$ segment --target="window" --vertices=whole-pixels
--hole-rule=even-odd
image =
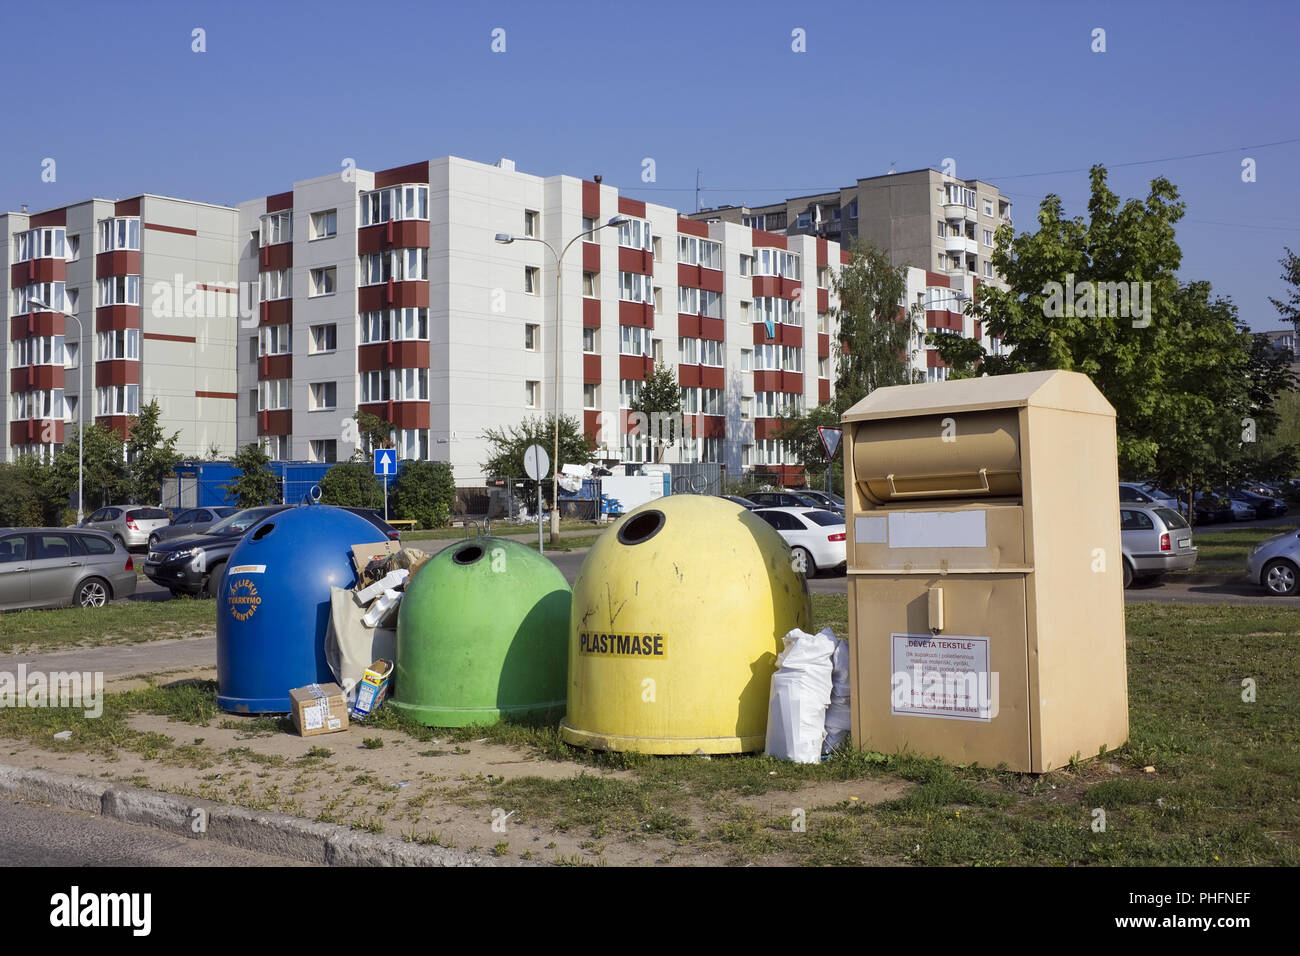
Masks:
[[[653,287],[652,292],[653,308],[655,315],[661,315],[663,311],[663,296],[661,287]]]
[[[778,249],[763,248],[754,250],[754,275],[782,276],[794,280],[801,280],[801,256],[797,254]]]
[[[698,240],[695,236],[679,235],[678,240],[678,262],[685,264],[694,265],[698,264]]]
[[[937,221],[937,234],[938,238],[946,238],[948,234],[948,225],[946,221],[941,219]]]
[[[258,389],[248,389],[248,413],[251,415],[255,415],[258,410]]]
[[[292,211],[286,210],[265,215],[260,218],[260,246],[264,247],[270,245],[290,242],[292,238]]]
[[[310,329],[311,342],[309,352],[314,353],[335,352],[337,345],[336,323],[312,325]]]
[[[139,359],[140,339],[140,330],[121,330],[98,333],[99,360]]]
[[[700,290],[684,286],[678,286],[678,312],[687,315],[698,315],[700,310]]]
[[[264,452],[273,460],[288,460],[291,456],[291,437],[286,435],[278,436],[262,436],[261,442]]]
[[[11,344],[14,351],[14,367],[45,365],[65,365],[64,336],[41,336],[16,340]]]
[[[530,408],[538,408],[540,400],[540,382],[531,380],[525,382],[525,407]]]
[[[742,396],[740,404],[740,416],[742,420],[748,420],[752,418],[753,412],[753,398],[750,396]]]
[[[662,262],[662,247],[661,238],[657,236],[652,238],[653,256],[655,262]]]
[[[139,413],[139,385],[123,385],[97,388],[98,410],[97,414],[102,416],[111,415],[135,415]]]
[[[803,351],[801,347],[781,346],[781,367],[783,371],[799,372],[803,372],[803,363],[802,359]]]
[[[740,352],[740,367],[741,371],[752,371],[753,367],[753,349],[742,349]]]
[[[536,324],[525,324],[524,348],[529,351],[538,351],[540,342],[540,326]]]
[[[624,355],[643,356],[651,354],[651,330],[636,326],[620,326],[620,354]]]
[[[140,220],[136,218],[115,218],[99,221],[99,252],[123,250],[140,250]]]
[[[98,280],[100,306],[123,305],[140,305],[140,293],[141,277],[137,275],[127,275],[102,278]]]
[[[803,413],[804,404],[802,395],[797,393],[777,392],[757,392],[755,396],[756,412],[757,417],[766,418],[799,415]]]
[[[383,252],[363,255],[360,258],[359,284],[363,286],[381,284],[390,280],[397,281],[416,281],[428,279],[427,263],[428,249],[423,247],[395,249]]]
[[[310,455],[312,460],[318,462],[332,463],[337,461],[337,442],[333,439],[326,440],[310,440]]]
[[[524,267],[524,292],[527,294],[538,295],[540,291],[540,269],[537,267]]]
[[[310,239],[314,240],[334,237],[337,233],[337,209],[331,209],[310,214]]]
[[[724,366],[724,346],[722,342],[703,338],[700,342],[699,363],[706,366],[719,367]]]
[[[620,300],[643,303],[654,303],[654,290],[651,276],[628,272],[620,272]]]
[[[396,448],[400,459],[407,460],[429,460],[429,429],[398,429],[393,434]]]
[[[259,411],[272,410],[285,410],[291,408],[291,390],[292,380],[287,379],[259,381]]]
[[[428,401],[428,368],[405,368],[382,371],[372,371],[361,374],[361,402],[370,403],[388,401]]]
[[[584,217],[582,220],[582,228],[581,232],[585,235],[585,241],[594,242],[599,242],[599,236],[591,234],[598,228],[599,224],[595,218],[591,217]]]
[[[741,276],[749,276],[753,274],[754,262],[754,256],[742,254],[740,257],[740,265],[739,267]]]
[[[310,296],[324,296],[336,294],[336,266],[310,269]]]
[[[15,261],[21,262],[39,258],[69,258],[65,253],[66,230],[62,227],[46,227],[15,234]]]
[[[643,384],[643,380],[627,379],[620,379],[620,407],[625,408],[630,408],[635,402],[639,400]]]
[[[599,385],[589,383],[584,385],[583,398],[584,402],[583,409],[596,409],[598,400],[597,396]]]
[[[779,370],[779,361],[780,357],[779,346],[772,344],[757,344],[754,348],[754,370]]]
[[[267,271],[260,273],[260,293],[262,302],[288,298],[292,296],[291,287],[291,271],[287,269]]]
[[[818,377],[822,379],[829,379],[829,357],[819,357],[818,362]]]
[[[17,562],[26,560],[27,548],[26,534],[12,534],[0,539],[0,564]]]
[[[390,400],[392,396],[391,386],[392,382],[390,375],[383,371],[371,371],[363,373],[360,377],[361,383],[361,403],[368,403],[382,402]]]
[[[361,194],[361,225],[365,226],[384,223],[390,220],[428,220],[428,185],[403,185]]]
[[[818,267],[817,274],[817,287],[820,289],[829,289],[831,284],[831,275],[829,267],[824,266]]]
[[[641,463],[649,460],[650,439],[648,435],[636,435],[628,433],[623,440],[622,458],[624,462]]]
[[[336,382],[319,382],[309,384],[309,410],[331,410],[336,408]]]
[[[597,330],[593,328],[584,328],[582,331],[582,347],[584,353],[594,353],[598,351],[596,342]]]
[[[700,295],[700,314],[706,317],[717,318],[721,318],[721,294],[719,293],[707,290],[701,290]]]
[[[600,294],[599,277],[599,273],[593,271],[583,272],[583,296],[589,298],[598,298]]]
[[[984,229],[982,232],[982,244],[987,247],[991,247],[994,245],[993,240],[993,230]]]
[[[982,200],[982,211],[985,216],[994,217],[993,200],[986,198]]]
[[[722,251],[721,244],[717,242],[700,238],[699,243],[699,265],[703,268],[722,270]]]
[[[693,365],[698,364],[698,350],[699,340],[694,338],[679,338],[678,342],[679,358],[680,364],[689,365]]]
[[[63,389],[46,389],[12,393],[13,418],[17,420],[32,419],[54,419],[63,420],[67,419]],[[134,389],[139,386],[129,386]]]
[[[362,345],[393,340],[428,340],[428,308],[409,307],[405,308],[362,313],[359,317]]]
[[[532,210],[524,210],[524,237],[539,237],[539,222],[540,216],[539,212]]]
[[[630,219],[618,227],[619,246],[651,250],[653,246],[649,221]]]
[[[65,369],[75,369],[79,368],[79,343],[73,342],[67,342],[65,339],[64,350],[65,360],[64,365]]]
[[[759,297],[754,300],[754,307],[752,316],[754,323],[772,323],[796,326],[802,326],[802,317],[796,301],[773,297]]]
[[[291,352],[291,326],[287,324],[266,326],[259,330],[259,355],[279,355]]]

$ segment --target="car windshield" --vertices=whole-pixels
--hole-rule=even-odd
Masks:
[[[240,509],[233,507],[216,507],[216,508],[209,509],[220,518],[225,518],[237,514]]]
[[[837,514],[827,511],[819,510],[804,513],[803,517],[816,524],[823,526],[831,526],[844,525],[844,518]]]
[[[1175,530],[1184,529],[1188,527],[1187,521],[1178,513],[1168,508],[1154,508],[1153,513],[1161,519],[1168,528]]]
[[[206,529],[204,534],[211,535],[223,535],[235,533],[242,533],[271,513],[273,509],[263,508],[241,510]]]

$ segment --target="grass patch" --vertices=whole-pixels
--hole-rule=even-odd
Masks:
[[[166,601],[143,601],[108,604],[100,608],[70,608],[22,611],[0,614],[0,653],[23,653],[115,644],[126,644],[214,634],[216,629],[216,601],[176,597]]]

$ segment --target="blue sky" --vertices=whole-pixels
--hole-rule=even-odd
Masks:
[[[955,3],[584,2],[400,3],[310,2],[132,3],[71,1],[54,6],[8,2],[4,12],[8,94],[0,107],[0,207],[43,209],[95,195],[113,199],[147,191],[226,204],[287,189],[293,181],[337,170],[345,156],[372,170],[452,154],[488,162],[506,155],[531,174],[602,175],[630,195],[693,210],[696,169],[701,169],[704,205],[769,202],[872,175],[956,161],[958,176],[989,179],[1012,198],[1018,229],[1029,226],[1043,193],[1057,192],[1072,215],[1086,211],[1087,165],[1166,160],[1112,169],[1111,186],[1123,197],[1142,196],[1156,174],[1172,178],[1189,207],[1179,230],[1184,278],[1208,279],[1255,329],[1280,327],[1268,297],[1284,295],[1278,259],[1285,244],[1300,252],[1300,143],[1261,146],[1300,137],[1295,69],[1300,7],[1291,2]],[[44,157],[57,160],[57,182],[40,181]],[[191,52],[191,30],[206,30],[207,53]],[[1257,182],[1241,182],[1241,159],[1257,162]],[[1092,30],[1106,30],[1106,53],[1091,53]],[[806,30],[806,53],[791,51],[791,31]],[[640,181],[645,156],[656,162],[656,183]],[[490,50],[494,28],[505,29],[506,52]]]

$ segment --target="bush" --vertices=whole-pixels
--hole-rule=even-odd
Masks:
[[[448,525],[456,498],[456,491],[450,463],[409,460],[404,462],[396,483],[390,490],[390,511],[394,517],[403,520],[416,520],[421,528],[433,528]]]
[[[383,490],[379,480],[374,476],[370,462],[343,462],[335,465],[329,469],[320,482],[321,494],[321,503],[338,506],[383,509]]]

